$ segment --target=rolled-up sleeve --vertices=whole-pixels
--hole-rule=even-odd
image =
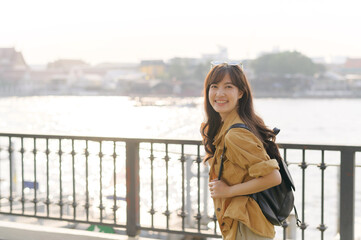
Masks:
[[[226,152],[226,156],[228,160],[236,164],[245,169],[247,169],[250,176],[255,178],[265,176],[271,173],[275,169],[279,169],[278,162],[274,159],[270,159],[261,142],[254,134],[245,129],[239,128],[232,129],[225,135]]]
[[[269,160],[257,163],[251,166],[248,171],[250,176],[255,178],[268,175],[269,174],[275,169],[279,169],[279,166],[277,160],[273,159]]]

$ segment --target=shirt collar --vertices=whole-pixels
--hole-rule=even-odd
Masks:
[[[227,131],[233,124],[238,123],[243,123],[238,114],[237,108],[235,108],[235,109],[231,111],[222,124],[220,129],[214,139],[213,144],[213,145],[217,146],[221,141],[223,138],[223,137]]]

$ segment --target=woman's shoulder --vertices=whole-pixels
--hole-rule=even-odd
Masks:
[[[231,143],[241,147],[243,146],[256,145],[259,147],[263,146],[262,142],[250,131],[248,129],[242,128],[231,128],[225,136],[225,140],[226,144],[229,143]]]
[[[232,128],[225,137],[225,143],[227,159],[236,163],[241,166],[246,167],[261,162],[265,160],[269,160],[269,158],[264,147],[262,143],[253,133],[246,129],[240,128]]]

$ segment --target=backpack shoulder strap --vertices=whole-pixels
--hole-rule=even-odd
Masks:
[[[249,127],[246,125],[242,123],[235,123],[237,124],[233,124],[228,130],[228,131],[233,128],[243,128],[248,130],[251,131]],[[279,129],[275,127],[274,129],[273,127],[273,133],[274,131],[275,135],[279,135],[278,134],[280,131],[280,129]]]
[[[234,124],[229,128],[227,132],[231,129],[234,128],[242,128],[246,129],[250,131],[250,128],[246,125],[242,123],[238,123]]]
[[[221,158],[221,163],[218,176],[218,180],[220,180],[222,175],[223,167],[224,157],[226,150],[225,142],[224,141],[223,153],[222,151]],[[230,129],[235,128],[242,128],[246,129],[250,131],[250,130],[247,125],[240,123],[236,123],[238,124],[234,124],[227,130],[226,135]]]
[[[224,141],[223,153],[222,151],[221,158],[221,163],[218,176],[218,180],[220,180],[222,175],[223,167],[224,157],[226,150],[225,142]],[[234,124],[230,127],[229,128],[226,133],[227,134],[230,129],[235,128],[242,128],[246,129],[250,131],[250,130],[247,125],[241,123],[238,123]]]

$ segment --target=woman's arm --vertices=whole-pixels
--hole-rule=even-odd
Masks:
[[[275,169],[269,174],[265,176],[253,179],[249,181],[231,186],[229,186],[221,180],[212,180],[209,184],[210,193],[212,198],[226,198],[243,195],[247,195],[265,190],[272,187],[280,184],[282,180],[279,170]]]

